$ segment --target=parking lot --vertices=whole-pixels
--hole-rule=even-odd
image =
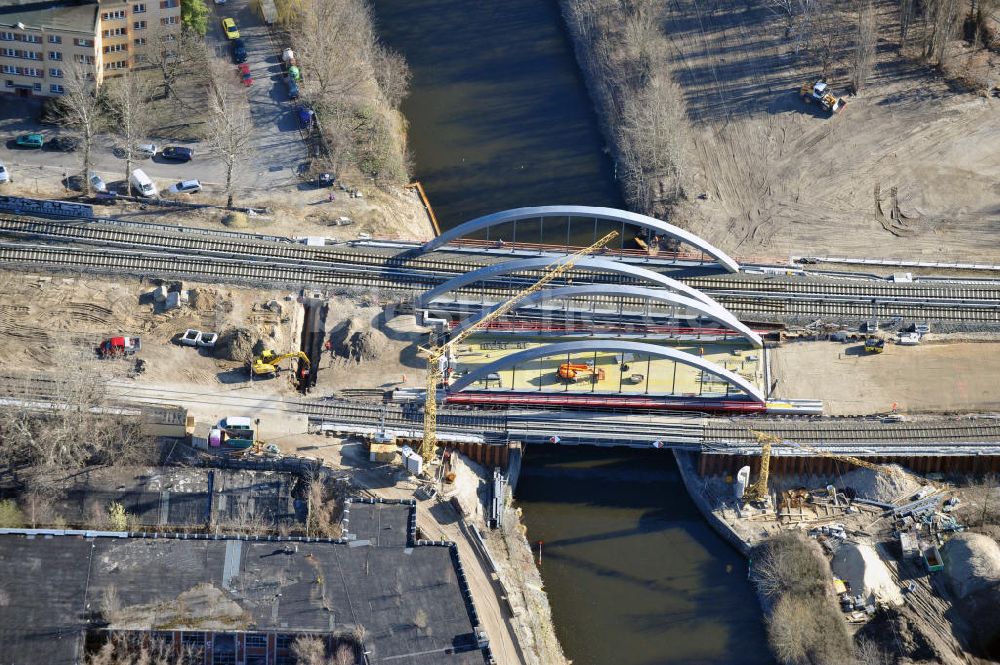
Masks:
[[[230,46],[219,25],[222,17],[235,18],[247,47],[248,61],[255,83],[246,89],[255,130],[254,143],[256,154],[237,185],[237,202],[260,200],[283,190],[294,193],[299,182],[296,172],[307,158],[307,150],[298,128],[295,103],[288,99],[280,58],[281,45],[272,43],[268,30],[248,0],[231,0],[223,5],[209,5],[214,13],[206,39],[206,46],[215,57],[224,60],[234,79],[238,79],[238,70],[232,58]],[[49,140],[68,134],[55,126],[43,126],[39,121],[43,98],[26,99],[0,94],[0,158],[8,168],[19,193],[51,194],[65,186],[66,179],[79,173],[82,158],[75,152],[64,152],[50,147]],[[224,166],[209,154],[208,146],[203,142],[177,141],[154,130],[148,140],[160,148],[170,145],[189,147],[196,151],[194,160],[187,163],[172,162],[159,156],[137,162],[133,168],[141,168],[155,181],[161,191],[180,180],[199,179],[204,186],[208,198],[224,189]],[[114,154],[112,136],[98,136],[92,155],[93,169],[113,187],[118,183],[123,185],[126,177],[124,160]],[[17,147],[14,143],[16,136],[30,132],[42,132],[47,145],[42,150]],[[186,112],[178,107],[178,122]]]

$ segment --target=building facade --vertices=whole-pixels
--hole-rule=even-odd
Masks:
[[[145,63],[145,51],[151,35],[175,34],[180,32],[180,0],[53,0],[47,1],[17,0],[0,0],[0,92],[24,96],[57,96],[64,93],[66,79],[80,67],[100,84],[105,78],[116,76]]]

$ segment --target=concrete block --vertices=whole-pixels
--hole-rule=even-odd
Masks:
[[[164,303],[164,309],[168,311],[179,308],[184,304],[181,292],[172,291],[168,293]]]
[[[167,296],[167,288],[165,285],[161,285],[153,291],[153,297],[154,301],[158,303],[162,303],[166,300]]]

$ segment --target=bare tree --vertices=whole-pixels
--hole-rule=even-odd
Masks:
[[[114,123],[117,148],[125,159],[125,178],[127,185],[127,192],[131,194],[132,189],[129,177],[134,163],[138,156],[138,146],[147,136],[152,123],[146,105],[150,97],[152,86],[147,78],[141,73],[132,70],[123,76],[110,80],[105,84],[108,104]]]
[[[923,58],[933,64],[944,65],[948,56],[947,46],[956,36],[962,21],[962,4],[953,0],[928,0],[922,4],[924,12],[925,27],[923,45]]]
[[[80,140],[79,153],[82,159],[82,179],[84,190],[88,195],[92,191],[88,175],[91,168],[91,157],[95,137],[104,128],[106,121],[101,104],[96,83],[91,73],[80,63],[74,63],[68,71],[68,77],[64,85],[65,93],[57,100],[57,116],[59,123],[71,129],[74,136]]]
[[[383,45],[376,45],[374,53],[374,74],[384,98],[391,108],[398,109],[408,93],[411,77],[411,73],[405,60],[401,54]]]
[[[207,57],[203,39],[192,31],[178,31],[176,27],[157,24],[150,27],[144,36],[145,44],[137,48],[136,58],[149,67],[157,70],[162,80],[162,98],[177,97],[174,87],[179,78],[187,71],[192,64]],[[192,68],[196,72],[200,68]]]
[[[209,103],[210,113],[207,125],[207,139],[210,151],[218,157],[226,167],[225,186],[227,197],[227,207],[232,207],[234,198],[234,185],[247,167],[254,154],[252,139],[254,129],[246,96],[239,93],[233,84],[227,83],[231,78],[215,76],[213,80]]]
[[[372,78],[372,62],[375,42],[368,5],[358,0],[301,0],[299,24],[293,40],[297,55],[309,73],[303,89],[315,102],[329,102],[333,97],[342,98],[353,93]],[[333,52],[338,54],[337,58],[330,57]]]
[[[135,633],[110,633],[106,642],[93,652],[87,655],[85,661],[85,665],[179,665],[196,662],[204,659],[202,648],[185,645],[176,649],[172,643],[159,638],[151,637],[141,632]]]
[[[857,24],[858,30],[851,76],[851,84],[855,92],[860,92],[867,83],[873,69],[875,60],[877,43],[877,17],[873,0],[859,0]]]

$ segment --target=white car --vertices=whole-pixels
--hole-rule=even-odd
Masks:
[[[151,144],[141,144],[136,146],[136,152],[138,156],[143,157],[148,157],[150,158],[156,155],[158,151],[158,147],[154,144],[150,143]]]
[[[6,183],[10,182],[10,174],[5,165],[1,160],[0,163],[0,183]]]
[[[176,183],[170,186],[167,191],[171,194],[186,193],[194,193],[199,192],[203,189],[200,181],[196,179],[187,180]]]
[[[99,193],[107,193],[107,187],[105,182],[96,172],[92,171],[88,173],[88,178],[92,191]]]

